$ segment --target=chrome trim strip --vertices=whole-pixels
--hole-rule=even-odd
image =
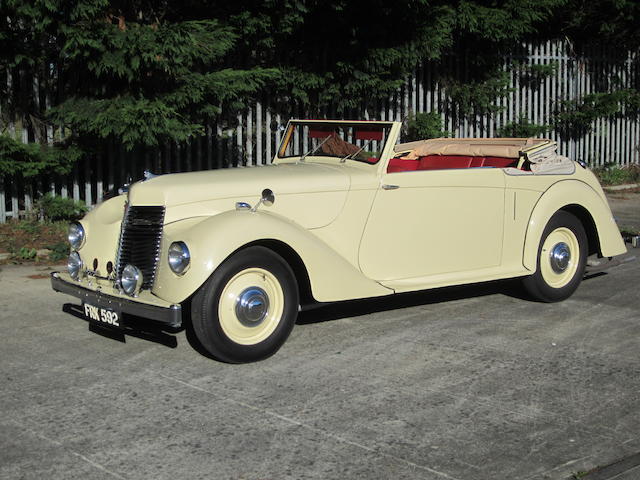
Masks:
[[[127,223],[127,219],[129,211],[129,204],[128,199],[125,203],[125,208],[120,227],[120,232],[115,262],[113,273],[115,278],[114,284],[115,288],[122,291],[118,274],[121,270],[122,251],[122,247],[123,237],[125,229],[125,224]]]

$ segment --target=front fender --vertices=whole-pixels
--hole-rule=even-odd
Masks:
[[[601,256],[608,257],[625,253],[626,247],[608,205],[596,191],[589,185],[579,180],[563,180],[552,185],[540,198],[534,208],[530,218],[525,239],[523,258],[523,265],[529,270],[534,272],[537,267],[537,258],[538,250],[544,229],[550,219],[558,210],[571,205],[579,205],[588,211],[595,224],[599,241]]]
[[[262,240],[277,240],[290,246],[301,258],[308,272],[313,296],[317,301],[333,301],[386,295],[394,292],[367,278],[356,268],[317,237],[290,220],[264,210],[254,212],[234,210],[210,217],[186,219],[166,225],[164,230],[159,265],[153,291],[158,297],[173,303],[180,303],[194,293],[226,258],[245,245]],[[191,266],[181,277],[175,274],[168,268],[167,255],[168,248],[173,241],[184,241],[191,253]]]

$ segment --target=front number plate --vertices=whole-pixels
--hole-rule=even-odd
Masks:
[[[115,311],[113,310],[95,306],[86,303],[83,305],[85,317],[92,323],[112,328],[123,328],[120,312]]]

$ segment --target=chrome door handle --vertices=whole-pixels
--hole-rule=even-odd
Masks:
[[[382,187],[383,190],[394,190],[400,188],[398,185],[393,185],[383,184]]]

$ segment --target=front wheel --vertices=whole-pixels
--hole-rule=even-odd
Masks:
[[[582,223],[573,215],[564,211],[558,211],[549,221],[543,233],[538,252],[536,273],[522,280],[526,290],[534,299],[545,302],[554,302],[564,300],[573,294],[579,285],[583,277],[587,258],[588,240]]]
[[[298,289],[295,277],[289,265],[278,255],[267,248],[256,246],[242,250],[226,260],[197,292],[192,301],[192,322],[194,332],[199,342],[209,354],[221,360],[233,363],[241,363],[261,360],[275,353],[287,339],[296,321],[298,310]]]

